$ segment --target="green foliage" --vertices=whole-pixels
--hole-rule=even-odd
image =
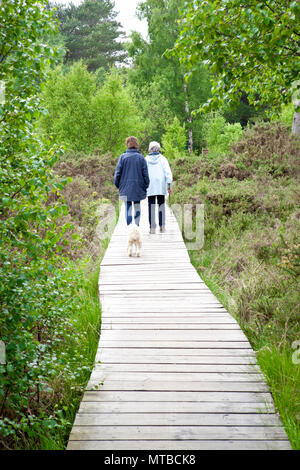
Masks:
[[[243,134],[243,131],[240,123],[236,123],[232,124],[227,123],[224,117],[218,113],[213,113],[205,122],[203,125],[203,135],[209,150],[211,154],[220,153],[218,154],[224,155],[228,153],[232,145],[236,143],[240,139]]]
[[[100,67],[107,69],[116,63],[124,62],[126,58],[126,53],[122,44],[118,39],[125,34],[120,30],[121,24],[116,21],[117,12],[114,11],[114,4],[109,0],[85,0],[78,5],[73,4],[65,5],[54,4],[50,7],[54,9],[60,25],[60,35],[64,43],[67,50],[65,60],[68,64],[83,59],[89,71],[97,70]]]
[[[258,353],[258,361],[261,369],[267,378],[268,385],[272,389],[272,393],[275,406],[279,412],[282,420],[286,427],[292,446],[295,450],[300,448],[299,413],[300,409],[299,407],[298,392],[300,388],[300,368],[299,364],[294,363],[292,359],[293,352],[290,347],[285,346],[279,349],[275,347],[262,348]]]
[[[44,106],[48,111],[46,115],[41,117],[39,124],[42,132],[46,138],[53,137],[56,143],[63,145],[69,150],[91,153],[95,148],[100,147],[103,152],[110,151],[117,154],[123,149],[125,140],[128,135],[140,133],[141,125],[137,111],[129,94],[123,85],[121,77],[116,71],[112,71],[106,78],[102,86],[97,88],[98,76],[88,72],[86,66],[79,62],[71,66],[69,71],[64,73],[61,67],[56,68],[51,72],[50,77],[43,89],[42,98]]]
[[[299,404],[297,398],[299,386],[299,365],[292,362],[292,345],[299,337],[299,272],[300,224],[299,201],[300,145],[286,127],[277,123],[269,124],[264,123],[247,129],[240,141],[230,149],[231,162],[218,154],[212,158],[208,155],[181,158],[171,162],[174,180],[172,196],[172,203],[205,204],[205,242],[202,249],[190,251],[191,260],[201,277],[231,314],[237,319],[257,354],[258,360],[271,388],[275,403],[294,449],[300,449]]]
[[[91,107],[95,129],[95,146],[101,147],[103,152],[111,151],[115,155],[124,151],[126,137],[130,135],[135,135],[139,136],[143,128],[138,111],[131,96],[122,84],[122,80],[117,72],[112,72],[108,77],[102,88],[96,94],[91,103]]]
[[[149,142],[154,140],[160,142],[163,133],[165,133],[167,125],[173,121],[174,117],[173,113],[171,109],[171,104],[169,98],[164,94],[163,90],[167,88],[166,78],[162,76],[157,76],[149,83],[145,83],[144,86],[137,86],[131,83],[128,86],[130,93],[139,109],[140,114],[144,124],[144,128],[142,136],[142,144],[147,150]]]
[[[162,145],[164,154],[168,160],[173,160],[182,156],[186,148],[186,142],[185,127],[180,125],[180,123],[177,117],[175,117],[172,124],[168,125],[166,132],[162,138]]]
[[[291,104],[283,105],[282,104],[281,110],[279,115],[272,119],[272,121],[278,121],[286,125],[290,128],[292,127],[293,118],[295,110],[293,103],[289,103]]]
[[[217,108],[224,102],[238,102],[242,91],[246,92],[250,103],[256,105],[263,103],[276,110],[280,108],[281,104],[291,102],[293,90],[292,85],[299,77],[300,66],[299,57],[299,41],[298,22],[300,10],[299,2],[278,2],[274,0],[263,2],[256,0],[250,4],[244,0],[222,0],[212,1],[188,0],[182,10],[181,31],[175,49],[182,62],[193,71],[199,63],[204,63],[211,74],[212,88],[212,96],[202,108],[202,110]]]
[[[192,129],[195,148],[201,148],[202,143],[201,124],[201,118],[198,114],[193,115],[192,111],[207,100],[210,93],[210,87],[208,75],[203,66],[199,65],[195,74],[187,85],[184,79],[186,68],[180,64],[178,59],[167,54],[168,49],[173,47],[178,35],[179,8],[183,5],[183,0],[146,0],[139,5],[139,17],[146,19],[148,24],[149,41],[144,40],[138,33],[132,34],[131,41],[127,46],[128,53],[133,60],[133,65],[128,74],[129,83],[135,87],[139,107],[147,120],[147,124],[151,121],[150,126],[151,132],[148,132],[150,139],[160,141],[166,129],[166,125],[177,115],[181,125],[185,124],[187,130]],[[157,99],[161,101],[160,111],[159,103]]]
[[[73,65],[67,73],[64,73],[61,66],[57,67],[50,72],[48,80],[44,85],[41,97],[42,101],[47,113],[41,116],[39,123],[41,129],[47,139],[51,136],[57,144],[63,145],[68,149],[87,151],[95,145],[93,139],[95,132],[91,107],[91,102],[96,92],[96,84],[93,75],[88,72],[86,68],[80,62]]]
[[[1,16],[4,20],[1,31],[1,60],[0,79],[5,83],[5,98],[0,105],[0,151],[1,161],[0,180],[1,188],[0,211],[0,302],[1,306],[0,337],[6,347],[6,364],[1,366],[0,383],[0,434],[6,445],[25,445],[32,437],[55,432],[64,423],[60,410],[54,413],[42,406],[44,397],[52,393],[50,382],[61,370],[61,356],[55,357],[54,350],[58,345],[63,344],[66,333],[72,329],[70,314],[76,304],[74,280],[66,266],[66,260],[61,254],[64,234],[70,225],[57,225],[58,218],[65,215],[67,210],[60,194],[68,180],[54,177],[53,167],[59,156],[59,152],[50,146],[49,141],[43,146],[36,134],[35,121],[40,115],[39,100],[36,96],[45,77],[45,69],[57,58],[53,50],[41,42],[44,37],[55,33],[56,26],[44,2],[13,0],[1,4]]]

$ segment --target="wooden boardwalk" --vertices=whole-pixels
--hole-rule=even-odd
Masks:
[[[143,250],[140,258],[127,256],[125,218],[122,212],[101,265],[99,285],[102,308],[102,325],[96,363],[76,417],[69,440],[68,449],[143,450],[291,449],[290,445],[279,418],[275,413],[271,395],[255,360],[255,355],[247,339],[232,316],[228,313],[200,278],[190,262],[176,219],[168,207],[166,217],[166,233],[149,234],[146,207],[143,203],[141,226],[143,237]]]

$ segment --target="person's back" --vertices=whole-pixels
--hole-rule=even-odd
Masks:
[[[126,198],[130,201],[138,201],[146,198],[146,192],[149,182],[147,183],[146,164],[144,156],[135,148],[128,148],[125,153],[121,154],[119,162],[122,169],[121,173],[116,172],[115,179],[115,183],[119,190],[120,198]]]
[[[146,156],[150,181],[149,186],[147,190],[147,196],[160,195],[166,195],[167,184],[171,182],[169,175],[166,170],[168,163],[166,158],[159,152],[153,152]]]
[[[155,207],[158,203],[158,210],[160,231],[165,232],[165,197],[167,193],[171,191],[172,179],[172,173],[168,161],[160,152],[160,144],[157,142],[151,142],[149,145],[149,153],[146,157],[146,159],[150,181],[147,191],[148,201],[148,209],[150,229],[150,233],[155,233],[156,224],[155,219]]]
[[[140,201],[146,198],[146,192],[149,185],[149,177],[147,165],[145,158],[138,150],[138,140],[134,137],[128,137],[126,140],[127,150],[119,157],[114,176],[114,184],[119,190],[119,195],[120,199],[124,200],[126,204],[126,218],[128,226],[132,221],[132,204],[134,204],[135,214],[135,221],[137,225],[139,225],[140,211]]]

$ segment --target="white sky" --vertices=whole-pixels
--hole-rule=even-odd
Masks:
[[[117,19],[122,25],[127,37],[132,30],[140,32],[145,39],[147,36],[147,24],[146,20],[140,21],[135,15],[136,8],[140,0],[112,0],[115,4],[114,10],[119,12]],[[53,0],[57,3],[62,4],[67,4],[71,2],[67,0]],[[84,0],[72,0],[72,3],[76,5],[80,4]]]

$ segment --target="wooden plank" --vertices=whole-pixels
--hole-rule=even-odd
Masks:
[[[271,406],[273,402],[270,393],[259,391],[242,391],[238,392],[226,391],[145,391],[109,391],[103,390],[99,391],[89,391],[87,390],[83,397],[83,402],[123,402],[121,403],[128,402],[134,403],[147,402],[158,403],[156,402],[169,403],[175,402],[186,403],[190,402],[197,403],[209,403],[213,402],[232,403],[259,403],[263,402]]]
[[[166,426],[255,426],[279,426],[278,416],[274,414],[256,413],[249,414],[195,413],[125,413],[113,413],[109,414],[101,413],[85,413],[79,412],[75,420],[75,426]]]
[[[261,373],[258,367],[251,365],[241,365],[231,364],[227,365],[221,364],[172,364],[128,364],[124,364],[96,364],[93,372],[99,371],[118,372],[130,371],[131,372],[135,371],[146,372],[189,372],[214,373],[218,372],[223,373],[227,372],[234,373],[251,373],[256,372]]]
[[[123,371],[97,370],[95,368],[90,377],[90,381],[111,381],[115,380],[120,381],[142,381],[146,382],[151,381],[175,381],[179,382],[183,381],[187,383],[194,382],[208,381],[211,382],[215,381],[222,382],[224,381],[229,382],[264,382],[263,378],[259,373],[251,372],[244,373],[218,372],[207,372],[209,373],[201,372],[162,372],[128,371],[130,372]]]
[[[107,293],[113,292],[119,294],[124,291],[135,292],[141,291],[145,292],[156,291],[171,291],[175,290],[176,292],[181,291],[196,291],[197,293],[201,292],[201,294],[207,294],[211,295],[211,293],[207,287],[203,283],[199,282],[192,282],[181,284],[177,283],[164,283],[159,281],[155,283],[134,284],[136,283],[124,284],[119,283],[117,289],[115,284],[102,284],[99,291]]]
[[[191,313],[200,315],[202,313],[211,315],[215,313],[222,313],[224,312],[223,308],[219,305],[211,306],[205,305],[197,305],[195,306],[187,305],[184,313],[184,306],[179,303],[175,306],[171,307],[171,309],[169,305],[161,305],[161,307],[157,304],[139,306],[135,305],[114,304],[110,305],[105,301],[104,306],[102,301],[102,316],[118,313],[122,314],[138,313],[142,314],[146,313],[150,314],[159,313],[160,315],[169,314],[173,315],[182,313],[187,314]],[[233,317],[228,314],[228,318],[233,318]]]
[[[187,317],[185,313],[184,316],[171,314],[162,316],[163,315],[159,313],[155,314],[136,314],[133,316],[118,316],[117,317],[118,313],[113,317],[110,315],[102,317],[102,325],[109,323],[122,323],[129,324],[137,321],[139,322],[152,324],[159,323],[166,323],[170,322],[174,323],[187,324],[191,323],[193,324],[197,323],[205,325],[206,324],[229,324],[238,327],[238,326],[233,318],[228,316],[222,315],[207,315],[191,314]]]
[[[135,413],[208,413],[221,414],[225,413],[236,414],[241,413],[245,414],[260,413],[274,413],[274,408],[271,404],[267,404],[263,402],[252,402],[248,403],[230,402],[225,403],[223,402],[158,402],[113,402],[83,401],[80,406],[79,413],[89,413],[96,414],[101,413],[102,416],[105,413],[119,414],[122,413],[132,413],[133,409]]]
[[[239,330],[224,330],[220,331],[200,330],[194,331],[196,330],[184,330],[180,331],[172,330],[155,330],[151,331],[147,330],[132,331],[119,331],[103,330],[101,333],[101,339],[106,339],[108,340],[112,338],[117,339],[128,340],[132,339],[151,340],[157,339],[158,340],[176,340],[199,341],[201,340],[206,341],[210,340],[215,341],[241,341],[246,339],[244,334]]]
[[[162,364],[231,364],[248,365],[255,362],[255,359],[248,356],[215,356],[211,355],[203,356],[186,356],[174,355],[156,355],[148,356],[134,355],[110,354],[105,354],[104,351],[101,355],[97,353],[96,362],[99,361],[109,364],[110,363],[140,363],[149,364],[153,363]]]
[[[153,391],[223,391],[221,392],[229,391],[233,392],[252,391],[258,391],[267,392],[268,389],[265,383],[257,382],[217,381],[201,382],[203,381],[189,381],[191,382],[172,380],[140,380],[131,381],[113,380],[94,380],[91,378],[87,386],[86,390],[100,389],[98,390],[122,391],[131,391],[129,390],[140,391],[144,390]]]
[[[103,349],[108,348],[121,348],[132,349],[143,348],[146,352],[146,349],[179,349],[176,353],[181,355],[181,349],[193,349],[197,348],[199,352],[199,355],[212,355],[221,354],[222,356],[229,355],[249,356],[249,352],[253,358],[255,357],[252,349],[248,341],[240,342],[217,342],[209,341],[211,342],[201,341],[158,341],[122,340],[101,340],[101,348],[99,352]]]
[[[277,426],[158,426],[121,426],[73,426],[70,438],[73,440],[116,440],[121,439],[140,440],[157,439],[159,433],[160,440],[223,440],[225,435],[227,439],[244,440],[263,440],[268,439],[277,440],[275,439],[284,440],[286,436],[282,429]]]
[[[214,349],[208,348],[209,349],[189,348],[182,348],[178,350],[169,347],[163,348],[156,347],[158,348],[146,348],[143,352],[143,357],[153,356],[157,356],[161,357],[166,355],[168,356],[173,355],[174,357],[179,356],[179,357],[192,356],[202,357],[203,356],[212,356],[216,358],[222,358],[228,356],[241,357],[245,357],[249,360],[255,359],[256,357],[254,353],[251,349],[244,350],[230,349],[227,348],[223,349],[218,348]],[[102,353],[108,355],[115,355],[126,354],[129,358],[130,356],[134,357],[138,356],[141,357],[141,352],[139,348],[130,348],[119,350],[115,348],[99,348],[97,352],[98,356]],[[141,345],[142,348],[142,342]]]
[[[158,450],[189,450],[193,451],[198,450],[281,450],[290,450],[291,448],[287,440],[247,440],[237,440],[233,439],[229,440],[225,439],[216,441],[216,440],[177,440],[139,440],[135,441],[123,440],[119,441],[119,440],[108,441],[102,440],[81,440],[77,441],[73,440],[69,441],[68,450],[110,450],[114,451],[119,450],[146,450],[153,451],[153,449]]]
[[[139,323],[135,322],[123,323],[117,323],[111,320],[110,321],[102,324],[102,331],[107,330],[172,330],[180,330],[182,331],[187,329],[200,330],[208,330],[212,331],[219,330],[239,330],[239,326],[234,324],[208,323],[210,324],[200,323],[175,323],[171,320],[168,324],[164,319],[164,322],[156,323]]]
[[[183,323],[185,324],[192,323],[231,324],[236,325],[236,322],[233,317],[225,316],[221,314],[215,313],[207,315],[207,313],[202,313],[200,314],[192,312],[187,314],[185,312],[181,317],[180,313],[165,313],[155,312],[151,313],[135,312],[118,312],[112,313],[108,312],[103,314],[102,315],[102,325],[109,322],[128,323],[136,321],[146,323],[167,322],[171,321],[174,323]]]

